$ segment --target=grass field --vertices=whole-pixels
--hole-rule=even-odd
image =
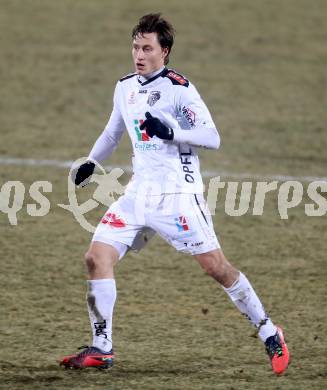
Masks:
[[[218,212],[213,218],[225,255],[248,275],[273,319],[284,326],[292,356],[292,363],[284,377],[275,377],[271,372],[267,356],[249,324],[238,313],[217,284],[203,273],[193,259],[178,253],[156,237],[140,254],[129,253],[116,270],[118,296],[114,320],[114,343],[117,357],[114,369],[107,373],[95,371],[68,372],[59,368],[57,359],[90,341],[89,326],[85,304],[85,275],[83,256],[92,236],[80,227],[71,214],[56,205],[67,202],[67,170],[50,167],[0,165],[0,187],[7,181],[20,180],[27,189],[23,207],[17,214],[18,226],[11,226],[5,213],[0,214],[1,237],[0,358],[0,388],[7,389],[205,389],[325,389],[327,381],[326,239],[327,217],[308,217],[304,211],[305,198],[286,221],[279,217],[275,193],[267,196],[263,216],[230,217],[224,211],[224,189],[218,200]],[[0,0],[0,27],[0,118],[0,157],[70,160],[86,155],[106,122],[112,106],[112,92],[117,79],[133,70],[130,55],[130,31],[140,16],[148,12],[161,10],[177,28],[177,38],[170,65],[194,81],[220,128],[222,146],[218,152],[201,152],[202,168],[210,171],[267,175],[326,176],[327,69],[327,3],[323,0],[269,0],[169,1],[146,1]],[[30,217],[26,211],[27,204],[34,202],[27,193],[31,184],[39,179],[52,182],[52,192],[47,194],[51,206],[49,214],[43,217]],[[119,148],[107,163],[116,166],[129,164],[131,150],[126,136]],[[96,187],[92,185],[87,189],[78,191],[79,199],[89,199]],[[105,211],[100,206],[87,217],[95,223]]]

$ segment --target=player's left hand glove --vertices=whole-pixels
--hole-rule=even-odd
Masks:
[[[95,165],[92,161],[88,161],[76,168],[72,171],[72,176],[71,176],[73,181],[77,186],[81,185],[83,187],[87,185],[89,181],[90,180],[87,180],[93,173],[95,169]]]
[[[173,129],[169,128],[162,123],[158,118],[154,117],[148,112],[145,113],[146,120],[141,124],[140,128],[141,130],[145,129],[147,134],[151,137],[156,136],[161,139],[166,140],[173,140],[174,136],[174,134]]]

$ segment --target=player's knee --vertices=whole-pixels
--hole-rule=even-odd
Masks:
[[[96,270],[101,267],[102,261],[102,255],[97,252],[93,250],[90,250],[86,252],[85,256],[85,260],[87,268],[89,273],[93,273]]]
[[[100,251],[92,249],[90,249],[86,252],[85,256],[85,260],[86,264],[89,274],[94,274],[95,271],[97,271],[112,269],[118,260],[114,254],[109,253],[103,253]]]
[[[95,271],[97,262],[97,257],[95,253],[92,251],[90,250],[85,253],[85,260],[86,266],[89,272]]]
[[[201,256],[198,260],[202,267],[209,276],[213,278],[220,283],[224,285],[230,281],[231,279],[236,278],[237,270],[227,261],[223,255],[219,255],[216,253],[208,253]]]

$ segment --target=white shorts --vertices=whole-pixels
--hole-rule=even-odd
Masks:
[[[202,194],[168,194],[156,195],[140,198],[129,193],[120,197],[116,202],[111,205],[99,224],[91,241],[98,241],[109,244],[115,247],[119,253],[121,259],[128,249],[140,250],[156,232],[178,251],[196,255],[220,248],[214,229],[210,213]]]

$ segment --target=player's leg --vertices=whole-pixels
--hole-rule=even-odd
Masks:
[[[93,336],[93,346],[98,348],[105,352],[110,352],[112,348],[112,318],[114,306],[116,299],[116,285],[114,277],[114,267],[117,263],[119,259],[127,251],[127,246],[117,242],[112,245],[96,241],[92,241],[90,247],[85,256],[88,274],[87,287],[88,285],[87,296],[87,305]]]
[[[88,275],[87,304],[92,331],[93,338],[91,347],[87,347],[78,354],[67,356],[61,360],[61,364],[69,368],[81,368],[88,367],[109,368],[113,363],[112,332],[112,321],[113,311],[116,299],[116,285],[114,277],[114,267],[125,254],[133,242],[139,231],[140,227],[134,225],[133,215],[129,213],[122,213],[121,208],[128,211],[130,204],[130,198],[126,197],[122,197],[113,205],[112,205],[100,222],[93,237],[90,247],[85,256]]]
[[[112,342],[112,323],[113,311],[116,299],[116,285],[114,277],[114,267],[118,261],[127,251],[127,246],[118,242],[112,242],[112,245],[97,241],[92,241],[90,247],[85,256],[88,275],[86,300],[92,332],[92,346],[84,348],[81,352],[67,356],[62,359],[61,364],[67,368],[83,368],[88,367],[109,368],[113,365],[114,357]]]
[[[257,329],[260,338],[264,343],[267,338],[275,334],[277,330],[267,315],[258,297],[246,276],[231,265],[225,257],[221,249],[217,249],[209,252],[194,255],[195,258],[208,275],[212,277],[218,282],[219,282],[234,303],[243,315],[250,320]]]
[[[253,325],[257,328],[260,339],[265,343],[267,352],[271,360],[273,370],[277,374],[282,374],[287,368],[289,361],[289,354],[287,346],[284,340],[282,330],[274,325],[265,311],[261,302],[248,279],[243,273],[236,270],[228,261],[225,257],[221,249],[217,249],[209,252],[193,255],[206,273],[220,283],[233,302],[243,315],[249,319]]]
[[[168,214],[158,213],[152,218],[153,228],[166,240],[179,251],[190,254],[195,256],[201,267],[221,285],[237,307],[257,328],[260,337],[266,344],[267,350],[280,352],[279,347],[282,347],[282,354],[286,359],[278,359],[277,369],[275,363],[277,355],[273,352],[269,352],[270,356],[275,356],[273,360],[275,372],[280,373],[286,369],[288,358],[287,346],[281,341],[276,343],[276,337],[282,339],[282,335],[270,320],[253,288],[247,278],[227,261],[221,249],[214,230],[210,213],[202,196],[189,194],[174,195],[165,197],[162,210],[170,210]]]

